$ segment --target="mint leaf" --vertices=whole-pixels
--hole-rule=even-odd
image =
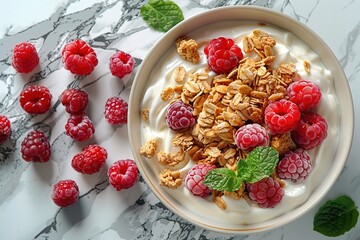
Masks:
[[[171,1],[167,0],[149,0],[147,4],[145,4],[141,7],[140,12],[141,16],[148,25],[152,28],[158,31],[166,32],[178,23],[181,22],[184,18],[183,14],[181,10],[177,4]]]
[[[267,177],[273,173],[277,164],[279,159],[278,152],[271,147],[257,147],[251,152],[245,160],[246,164],[243,164],[241,160],[237,163],[242,165],[238,165],[238,176],[244,175],[243,180],[248,181],[246,182],[254,183],[261,180],[266,177]]]
[[[246,161],[241,159],[239,159],[237,166],[237,176],[245,180],[250,178],[251,176],[251,171],[250,171]]]
[[[241,179],[237,177],[236,173],[230,169],[226,168],[218,168],[216,169],[210,170],[205,177],[204,182],[205,185],[211,189],[219,191],[228,191],[233,192],[239,189],[242,183]]]
[[[316,231],[326,236],[331,237],[336,237],[342,235],[346,232],[353,228],[356,224],[358,219],[359,213],[355,204],[351,198],[347,196],[343,195],[333,200],[330,200],[327,202],[319,209],[314,218],[313,227],[314,231]]]

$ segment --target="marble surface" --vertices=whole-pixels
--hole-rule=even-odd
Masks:
[[[325,198],[315,207],[297,220],[275,230],[248,235],[227,235],[208,231],[183,220],[165,207],[150,190],[141,177],[133,188],[119,192],[109,186],[106,175],[106,168],[117,159],[133,158],[129,146],[126,126],[115,128],[105,121],[102,112],[106,99],[111,96],[120,96],[128,100],[131,85],[137,69],[151,47],[163,34],[149,29],[138,13],[145,0],[124,1],[114,0],[58,0],[54,1],[38,0],[31,1],[19,0],[1,2],[0,14],[0,113],[9,117],[12,125],[11,139],[0,145],[0,239],[153,239],[237,239],[242,240],[329,239],[312,230],[313,217],[319,206],[327,200],[346,193],[360,206],[360,179],[359,144],[360,132],[355,124],[353,146],[341,175]],[[280,11],[304,23],[320,35],[333,51],[343,67],[351,87],[355,110],[355,121],[359,118],[360,90],[360,18],[358,14],[360,7],[360,1],[356,0],[219,0],[175,0],[183,11],[186,18],[211,8],[230,5],[257,5]],[[63,132],[68,115],[57,99],[67,86],[80,86],[91,96],[87,111],[97,130],[93,138],[85,143],[76,143]],[[91,75],[83,78],[75,77],[63,68],[60,51],[66,42],[77,37],[88,41],[98,54],[99,64]],[[105,168],[97,174],[86,176],[76,173],[69,164],[73,155],[85,146],[96,142],[108,149],[109,157]],[[53,95],[52,108],[48,113],[33,117],[25,113],[19,106],[18,97],[21,90],[26,84],[39,84],[47,86]],[[49,136],[52,150],[51,160],[46,163],[27,163],[21,159],[19,146],[25,135],[32,129],[40,129]],[[18,74],[11,66],[12,47],[23,40],[34,43],[39,52],[40,66],[28,74]],[[71,178],[77,181],[80,189],[80,199],[77,204],[67,208],[59,208],[50,199],[53,184],[64,178]],[[136,59],[136,67],[133,73],[121,81],[111,75],[108,69],[108,59],[118,49],[128,52]],[[360,240],[360,223],[354,229],[337,239]]]

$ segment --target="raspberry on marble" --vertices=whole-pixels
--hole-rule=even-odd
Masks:
[[[25,138],[23,140],[21,144],[21,152],[23,160],[24,160],[28,162],[45,162],[49,161],[51,154],[50,145],[48,139],[43,132],[38,130],[34,130],[34,131],[29,132]]]
[[[70,89],[65,89],[62,93],[60,97],[60,100],[63,106],[65,106],[65,110],[70,114],[71,114],[75,115],[83,113],[88,103],[88,95],[85,91],[78,89],[72,88],[68,88]]]
[[[76,154],[72,159],[71,165],[77,172],[85,174],[92,174],[100,171],[104,164],[107,159],[108,155],[106,149],[98,145],[89,145],[83,149],[81,153]]]
[[[108,170],[107,174],[109,179],[110,184],[118,191],[122,190],[123,189],[128,189],[132,187],[134,185],[138,178],[138,168],[136,164],[133,160],[127,159],[123,159],[125,160],[119,160],[113,163]]]
[[[6,141],[9,137],[11,133],[11,125],[10,121],[6,116],[0,115],[0,143]]]
[[[52,96],[48,88],[44,86],[38,85],[28,85],[30,86],[25,87],[20,94],[19,101],[21,106],[27,113],[32,114],[42,114],[46,112],[50,109],[51,104]]]
[[[112,55],[110,59],[109,67],[112,74],[113,75],[122,78],[127,75],[131,73],[134,67],[135,63],[135,61],[131,55],[125,52],[121,51],[118,51]]]
[[[38,54],[35,47],[31,43],[25,42],[23,42],[16,45],[15,46],[13,50],[12,66],[20,73],[28,73],[32,71],[39,63],[39,59]]]
[[[66,207],[71,205],[77,202],[79,198],[79,190],[78,186],[74,180],[69,179],[67,180],[61,180],[54,185],[53,187],[53,191],[51,197],[54,203],[59,206],[62,207]]]
[[[105,119],[111,124],[115,125],[122,124],[126,124],[127,122],[128,106],[127,102],[123,99],[119,97],[111,97],[107,99],[105,106],[105,112],[104,110]]]
[[[83,113],[82,114],[76,115],[71,115],[68,120],[65,126],[66,133],[73,139],[80,142],[85,141],[91,138],[95,132],[95,129],[93,124],[89,117]]]

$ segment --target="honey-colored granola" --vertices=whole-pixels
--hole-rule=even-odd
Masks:
[[[165,101],[169,100],[173,98],[175,93],[174,89],[170,87],[165,88],[163,91],[162,91],[160,95],[161,95],[162,100]]]
[[[159,142],[157,138],[153,138],[155,139],[149,139],[151,140],[147,141],[145,145],[140,148],[140,154],[146,157],[147,158],[151,158],[156,155],[155,154],[158,147],[158,142]]]
[[[197,42],[193,39],[186,37],[181,37],[177,39],[175,43],[176,45],[177,51],[181,57],[187,61],[191,62],[195,64],[199,63],[200,59],[200,56],[198,50],[198,46]]]
[[[172,171],[169,169],[164,169],[159,175],[160,184],[167,187],[172,188],[170,189],[175,189],[182,184],[182,180],[180,176],[180,171]]]
[[[149,109],[145,108],[141,110],[141,116],[144,121],[148,121],[149,119]]]

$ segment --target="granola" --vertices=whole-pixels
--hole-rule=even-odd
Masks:
[[[147,141],[145,145],[140,148],[140,154],[146,157],[147,158],[151,158],[155,156],[156,151],[158,147],[159,140],[156,137],[155,139],[151,139],[148,141]]]
[[[167,187],[168,187],[172,189],[176,189],[178,187],[182,184],[182,180],[180,176],[180,171],[172,171],[169,169],[165,169],[159,174],[160,184]]]

